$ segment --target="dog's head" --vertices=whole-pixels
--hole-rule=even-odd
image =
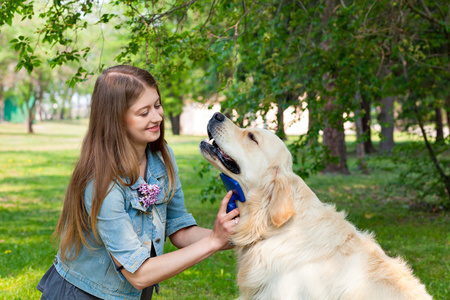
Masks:
[[[283,141],[270,131],[257,128],[239,128],[221,113],[215,113],[207,125],[209,140],[201,142],[200,149],[203,156],[220,171],[239,182],[247,199],[245,203],[239,205],[242,220],[243,210],[251,210],[252,204],[255,209],[260,209],[266,211],[272,224],[278,227],[284,224],[294,213],[292,193],[287,174],[292,174],[292,157]],[[252,199],[258,197],[262,199]]]

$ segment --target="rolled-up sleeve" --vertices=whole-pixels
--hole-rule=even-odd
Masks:
[[[120,262],[127,271],[134,273],[150,255],[149,251],[142,244],[133,228],[132,222],[128,214],[125,210],[125,191],[116,183],[106,197],[103,202],[97,218],[97,229],[100,237],[108,253]],[[92,190],[92,182],[86,187],[85,197],[85,201],[88,211],[90,211]]]

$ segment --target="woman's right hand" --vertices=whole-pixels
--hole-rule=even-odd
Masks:
[[[234,231],[235,227],[239,221],[239,211],[237,208],[233,210],[228,213],[226,211],[228,203],[232,195],[232,191],[229,191],[223,199],[220,206],[214,225],[214,227],[211,233],[211,237],[218,250],[224,250],[233,248],[230,242],[230,238]]]

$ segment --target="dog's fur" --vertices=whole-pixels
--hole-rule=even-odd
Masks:
[[[432,299],[418,279],[414,277],[411,270],[402,259],[388,257],[370,234],[359,231],[345,219],[344,213],[337,212],[334,206],[322,203],[300,177],[292,172],[292,157],[285,145],[276,135],[269,131],[261,129],[241,129],[234,125],[229,119],[215,115],[208,125],[210,136],[216,141],[213,146],[204,141],[200,147],[202,154],[213,166],[239,182],[246,197],[246,203],[239,203],[240,219],[232,239],[238,254],[238,282],[240,293],[240,299],[352,299],[372,299],[376,300],[393,299]],[[220,147],[221,153],[235,161],[240,168],[240,172],[231,172],[211,149]]]

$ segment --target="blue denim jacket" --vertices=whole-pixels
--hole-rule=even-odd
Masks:
[[[161,189],[157,202],[146,210],[138,201],[138,187],[145,181],[140,177],[133,186],[127,187],[116,183],[103,202],[97,220],[98,233],[101,240],[101,245],[91,242],[91,250],[82,245],[80,253],[74,260],[65,260],[63,264],[58,253],[56,257],[54,264],[59,274],[69,282],[81,289],[97,297],[107,299],[140,299],[141,291],[134,288],[120,272],[111,257],[112,254],[129,272],[134,273],[150,255],[152,243],[154,245],[157,255],[163,254],[164,242],[166,238],[180,229],[197,224],[194,219],[187,211],[185,207],[183,193],[178,175],[178,169],[172,150],[169,146],[169,150],[176,174],[176,192],[170,201],[165,197],[168,185],[168,179],[166,169],[161,154],[148,150],[147,184],[157,184]],[[87,186],[85,192],[85,205],[88,212],[91,207],[92,181]]]

